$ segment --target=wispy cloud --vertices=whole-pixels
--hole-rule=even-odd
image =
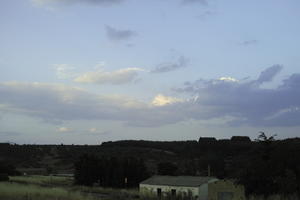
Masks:
[[[258,44],[260,42],[257,40],[246,40],[239,43],[239,44],[243,46],[247,46],[254,45]]]
[[[130,30],[123,30],[114,28],[110,26],[105,26],[107,37],[112,41],[120,41],[127,40],[137,35],[138,34],[134,31]]]
[[[203,6],[207,6],[208,5],[208,1],[206,0],[182,0],[182,4],[185,5],[197,3],[203,5]]]
[[[102,70],[87,72],[79,76],[74,79],[75,82],[86,83],[105,84],[115,84],[115,85],[128,83],[133,82],[135,81],[138,75],[138,71],[139,72],[144,70],[140,68],[124,68],[126,69],[121,69],[114,71],[109,71],[111,72],[106,71],[102,71]]]
[[[64,5],[70,5],[78,3],[92,4],[97,5],[109,5],[118,4],[124,1],[125,0],[31,0],[31,1],[33,4],[42,6],[47,5],[55,5],[59,4]]]
[[[65,127],[60,127],[55,131],[63,133],[67,132],[71,132],[73,130],[71,128]]]
[[[74,78],[76,76],[76,72],[75,74],[74,71],[75,68],[67,64],[54,64],[53,66],[56,72],[56,75],[58,79],[67,79]]]
[[[202,13],[197,15],[196,17],[203,20],[210,16],[217,14],[216,13],[216,12],[208,10],[203,12]]]
[[[154,69],[150,72],[155,73],[163,73],[173,71],[178,69],[181,68],[187,67],[189,61],[186,57],[182,56],[180,57],[179,57],[177,62],[173,63],[171,62],[167,63],[163,63],[159,65]]]

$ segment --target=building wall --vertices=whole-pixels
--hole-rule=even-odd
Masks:
[[[202,184],[199,189],[199,200],[207,200],[208,196],[208,184]]]
[[[208,184],[208,200],[242,200],[246,200],[244,191],[244,187],[240,185],[235,185],[232,181],[226,180],[218,180],[220,181],[213,182]],[[228,194],[229,194],[230,197],[232,194],[232,198],[228,198]],[[227,198],[225,197],[224,196],[227,196]],[[226,193],[227,193],[227,194],[223,194]],[[223,199],[222,198],[223,195]]]
[[[214,178],[210,180],[209,180],[207,184],[202,184],[199,189],[199,200],[207,200],[208,198],[208,187],[209,183],[212,183],[218,181],[219,179]]]
[[[199,187],[193,187],[175,186],[157,185],[140,184],[140,191],[141,195],[150,195],[157,196],[157,189],[161,187],[162,195],[165,196],[168,194],[171,194],[171,190],[174,189],[176,190],[176,195],[190,195],[193,197],[199,197]],[[206,189],[206,193],[207,195],[207,191]]]

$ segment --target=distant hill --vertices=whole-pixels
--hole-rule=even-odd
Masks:
[[[261,150],[263,144],[253,141],[246,137],[238,137],[234,136],[229,140],[221,140],[200,138],[199,141],[156,141],[134,140],[126,140],[111,142],[105,142],[100,145],[21,145],[4,143],[0,144],[0,161],[6,162],[15,166],[22,171],[29,173],[40,173],[44,174],[51,173],[72,173],[74,168],[74,162],[83,154],[94,154],[99,157],[103,156],[116,157],[135,157],[144,159],[150,172],[154,175],[157,171],[157,164],[161,162],[170,162],[178,166],[178,174],[195,175],[205,175],[209,165],[212,175],[221,177],[224,176],[230,176],[238,172],[238,168],[249,160]],[[289,139],[275,141],[276,147],[273,153],[287,155],[291,153],[300,155],[300,138],[291,138]]]

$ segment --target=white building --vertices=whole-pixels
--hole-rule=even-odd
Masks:
[[[183,197],[188,197],[189,199],[202,200],[245,200],[244,191],[244,187],[236,185],[231,181],[227,180],[220,180],[216,178],[212,177],[186,176],[154,176],[140,183],[140,194],[143,196],[157,196],[158,198],[162,198],[167,196],[176,197],[180,196]]]

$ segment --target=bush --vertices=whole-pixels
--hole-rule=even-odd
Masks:
[[[0,181],[9,181],[9,177],[8,174],[0,174]]]

